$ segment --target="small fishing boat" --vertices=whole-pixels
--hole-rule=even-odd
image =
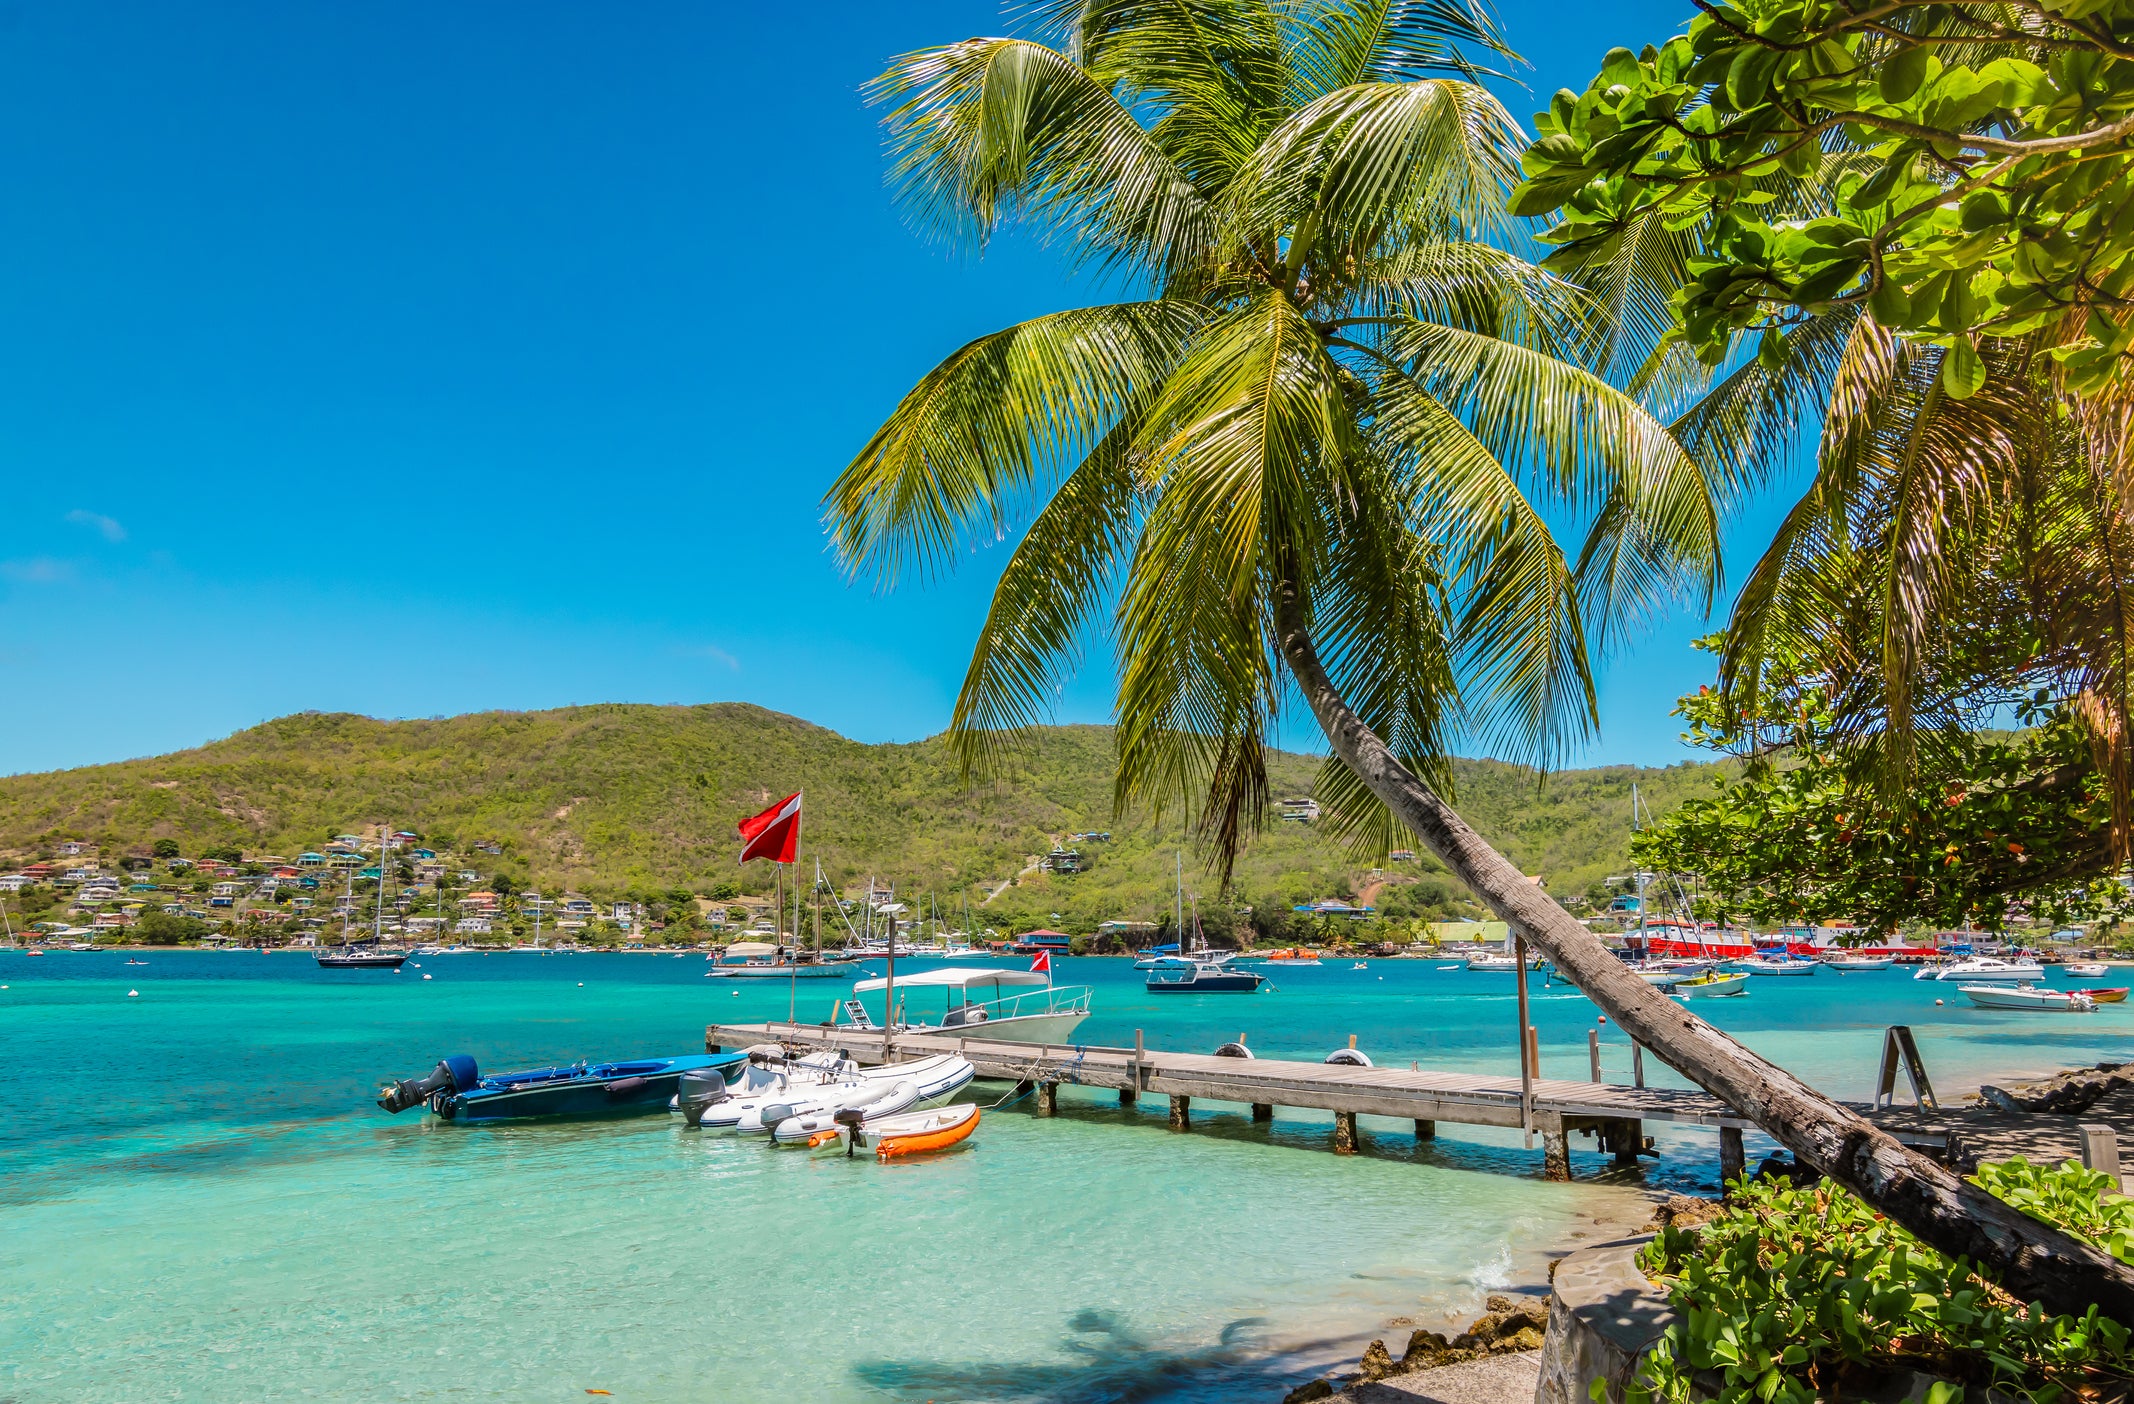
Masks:
[[[1093,991],[1090,986],[1052,987],[1048,960],[1044,971],[962,967],[935,968],[896,976],[899,1031],[969,1035],[993,1040],[1032,1043],[1068,1043],[1077,1027],[1090,1016]],[[940,991],[945,1007],[937,1024],[910,1021],[904,1006],[907,991]],[[872,1030],[881,1028],[859,999],[843,1002],[836,1023]],[[859,981],[854,987],[855,996],[886,991],[892,983],[887,976]],[[1003,995],[1003,989],[1024,988],[1023,994]]]
[[[1497,973],[1516,973],[1520,964],[1517,955],[1493,955],[1486,954],[1470,957],[1464,967],[1470,971]],[[1526,961],[1527,970],[1539,969],[1540,957],[1531,954]]]
[[[1204,962],[1196,962],[1188,966],[1151,971],[1144,987],[1151,993],[1255,993],[1267,978],[1253,970],[1235,969]]]
[[[1752,956],[1729,961],[1726,968],[1731,972],[1784,977],[1810,976],[1818,973],[1820,967],[1817,962],[1810,960],[1795,960],[1783,957]]]
[[[1832,969],[1841,973],[1850,973],[1886,970],[1892,968],[1895,957],[1840,956],[1822,957],[1822,963]]]
[[[1736,996],[1744,994],[1746,984],[1751,977],[1742,973],[1731,974],[1709,973],[1684,979],[1669,992],[1678,997],[1689,998]]]
[[[1273,951],[1260,962],[1269,965],[1292,966],[1319,966],[1323,963],[1316,952],[1305,948],[1286,948]]]
[[[2082,987],[2069,992],[2086,996],[2096,1004],[2115,1003],[2125,1003],[2129,992],[2129,987]]]
[[[1370,968],[1367,962],[1359,961],[1352,963],[1351,970],[1367,970]]]
[[[2084,962],[2070,962],[2063,967],[2069,976],[2080,978],[2102,978],[2107,976],[2110,967],[2101,962],[2086,961]]]
[[[628,1114],[659,1111],[675,1095],[684,1072],[737,1070],[748,1061],[745,1053],[694,1055],[593,1064],[585,1062],[482,1076],[473,1057],[455,1054],[441,1061],[427,1078],[400,1080],[381,1089],[376,1104],[393,1114],[424,1104],[443,1120],[468,1122],[533,1117]]]
[[[2097,1004],[2085,994],[2079,992],[2045,989],[2025,983],[2010,987],[1996,984],[1959,986],[1959,990],[1979,1008],[2003,1010],[2026,1010],[2052,1012],[2094,1012]]]
[[[854,1149],[872,1149],[878,1161],[950,1148],[968,1139],[980,1122],[981,1110],[976,1104],[958,1104],[925,1111],[865,1119],[856,1126],[842,1125],[817,1133],[807,1142],[812,1149],[851,1154]]]

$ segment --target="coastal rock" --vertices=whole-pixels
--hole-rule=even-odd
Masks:
[[[1649,1227],[1657,1229],[1665,1227],[1688,1228],[1711,1222],[1724,1212],[1725,1205],[1720,1200],[1673,1194],[1663,1203],[1656,1207]]]
[[[1395,1372],[1396,1364],[1387,1349],[1383,1340],[1373,1340],[1360,1361],[1360,1376],[1365,1381],[1375,1381]]]
[[[1282,1404],[1306,1404],[1331,1397],[1335,1393],[1332,1384],[1324,1378],[1318,1378],[1310,1381],[1290,1391],[1284,1396]]]
[[[2092,1068],[2074,1069],[2042,1081],[2005,1088],[1991,1085],[1980,1087],[1981,1100],[1998,1110],[2013,1112],[2046,1112],[2071,1115],[2087,1111],[2100,1100],[2115,1092],[2134,1088],[2134,1065],[2106,1061]]]
[[[1485,1300],[1485,1311],[1490,1313],[1511,1312],[1518,1306],[1511,1297],[1501,1294],[1491,1294]]]

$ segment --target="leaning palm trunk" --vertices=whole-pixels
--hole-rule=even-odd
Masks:
[[[1757,1055],[1632,975],[1604,945],[1479,836],[1455,811],[1408,769],[1340,697],[1319,658],[1294,589],[1278,594],[1278,623],[1282,653],[1337,755],[1406,826],[1507,924],[1541,950],[1618,1025],[1677,1071],[1760,1126],[1808,1165],[1846,1187],[1942,1253],[1987,1265],[2009,1290],[2060,1313],[2082,1315],[2092,1304],[2119,1321],[2134,1321],[2134,1269],[2013,1209]]]

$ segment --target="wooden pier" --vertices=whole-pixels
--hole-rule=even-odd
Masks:
[[[1053,1114],[1060,1084],[1115,1090],[1124,1103],[1146,1094],[1168,1096],[1173,1129],[1188,1129],[1194,1099],[1249,1105],[1254,1120],[1270,1120],[1275,1105],[1334,1113],[1333,1150],[1354,1153],[1359,1114],[1411,1121],[1419,1138],[1434,1138],[1438,1123],[1526,1129],[1541,1137],[1547,1177],[1570,1179],[1569,1135],[1590,1132],[1619,1165],[1633,1163],[1647,1149],[1644,1122],[1713,1128],[1719,1135],[1721,1167],[1729,1179],[1743,1168],[1742,1133],[1754,1125],[1703,1092],[1536,1078],[1525,1085],[1515,1077],[1166,1052],[1138,1047],[1036,1045],[966,1036],[898,1033],[890,1047],[884,1031],[816,1023],[710,1024],[705,1037],[709,1052],[775,1042],[798,1052],[838,1048],[863,1065],[955,1052],[972,1061],[979,1077],[1031,1085],[1039,1116]],[[1908,1144],[1941,1156],[1967,1114],[1853,1106]],[[2073,1118],[2037,1117],[2026,1120],[2065,1124],[2071,1155],[2080,1143]]]

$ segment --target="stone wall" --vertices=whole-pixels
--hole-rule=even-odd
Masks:
[[[1593,1380],[1606,1380],[1605,1404],[1622,1404],[1625,1386],[1634,1378],[1644,1355],[1676,1318],[1664,1293],[1649,1282],[1634,1261],[1649,1235],[1581,1249],[1560,1260],[1555,1268],[1536,1404],[1591,1404]]]

